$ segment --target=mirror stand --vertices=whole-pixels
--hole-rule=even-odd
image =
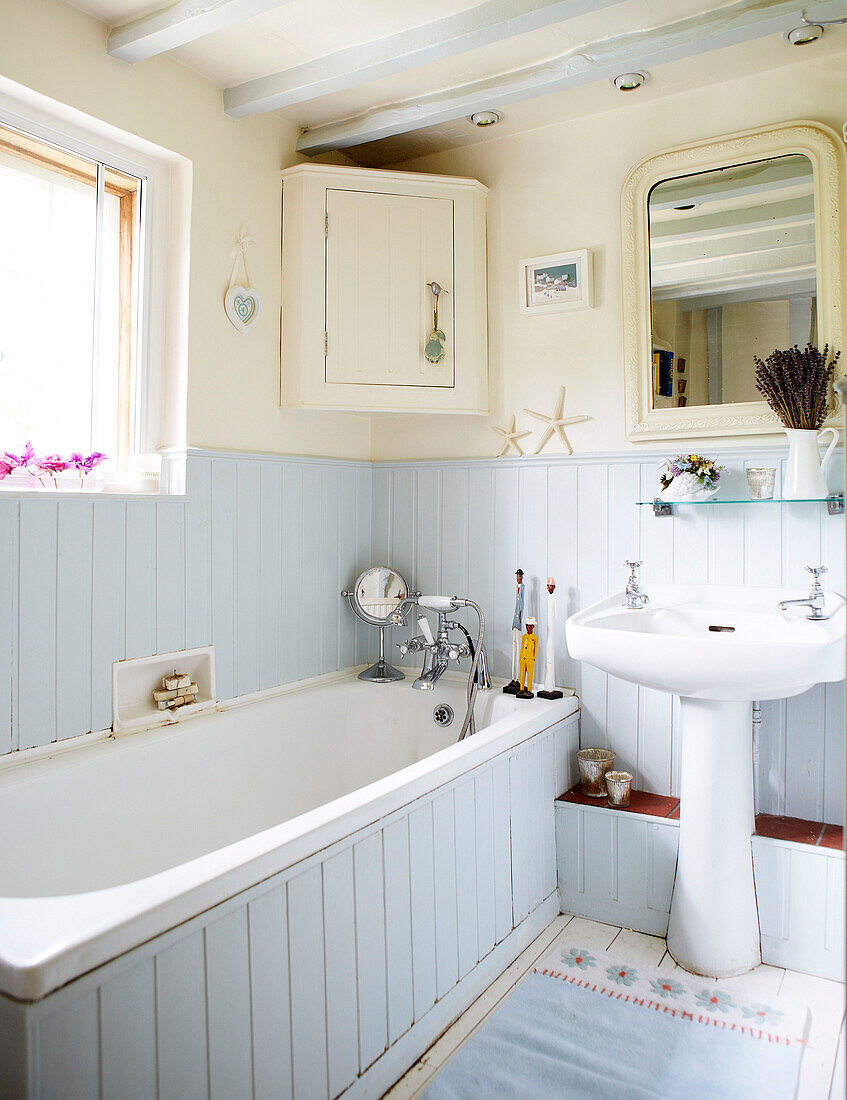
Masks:
[[[379,626],[379,653],[378,660],[372,665],[358,674],[360,680],[376,683],[389,683],[405,679],[404,673],[387,663],[385,656],[385,626]]]

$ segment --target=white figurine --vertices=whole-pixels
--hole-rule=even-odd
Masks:
[[[553,577],[547,577],[547,630],[544,683],[543,690],[536,692],[540,698],[555,699],[562,698],[563,693],[555,688],[555,632],[557,617],[557,598],[555,594],[556,585]]]

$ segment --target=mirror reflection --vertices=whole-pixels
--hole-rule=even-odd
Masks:
[[[761,400],[755,388],[754,355],[765,357],[776,347],[817,343],[815,218],[812,163],[805,155],[788,155],[665,180],[653,187],[648,200],[654,410]]]
[[[406,597],[408,593],[406,582],[399,573],[386,566],[379,566],[367,570],[358,578],[354,592],[354,599],[357,608],[368,621],[388,624],[388,619]]]

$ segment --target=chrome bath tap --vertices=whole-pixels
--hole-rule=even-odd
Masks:
[[[448,619],[448,613],[452,608],[437,608],[438,620],[436,634],[433,635],[429,622],[422,613],[418,618],[420,634],[402,643],[395,643],[403,656],[411,653],[424,652],[424,663],[420,675],[413,683],[413,688],[420,690],[432,690],[439,679],[448,669],[450,661],[458,662],[467,657],[473,662],[476,654],[474,643],[469,633],[461,623]],[[489,688],[491,684],[487,657],[484,648],[480,647],[479,656],[475,663],[473,682],[478,687]],[[460,631],[465,639],[462,643],[451,640],[450,631]]]
[[[801,598],[782,600],[777,606],[780,611],[792,606],[805,606],[810,608],[810,612],[805,618],[814,621],[822,621],[831,618],[822,612],[825,605],[825,594],[820,583],[820,575],[829,571],[826,567],[821,565],[816,567],[806,566],[806,571],[813,575],[814,580],[809,596]]]
[[[639,561],[633,561],[627,560],[624,564],[630,568],[630,575],[627,581],[625,594],[626,598],[623,606],[629,609],[643,609],[649,601],[649,597],[640,591],[638,571],[643,562]]]
[[[405,642],[396,644],[402,655],[418,652],[424,652],[424,664],[420,675],[413,683],[413,688],[421,690],[432,690],[435,684],[446,671],[450,660],[458,661],[463,658],[472,656],[472,651],[467,642],[459,643],[451,642],[449,632],[456,624],[449,622],[445,611],[438,611],[438,621],[437,632],[434,636],[426,616],[422,614],[417,618],[420,634]]]

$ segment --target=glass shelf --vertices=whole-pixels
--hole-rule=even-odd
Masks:
[[[810,503],[826,504],[828,515],[844,514],[844,494],[838,493],[826,497],[794,499],[777,498],[721,497],[717,496],[703,500],[666,501],[660,498],[636,501],[638,505],[652,507],[655,516],[672,516],[676,507],[693,507],[731,505],[797,504]]]

